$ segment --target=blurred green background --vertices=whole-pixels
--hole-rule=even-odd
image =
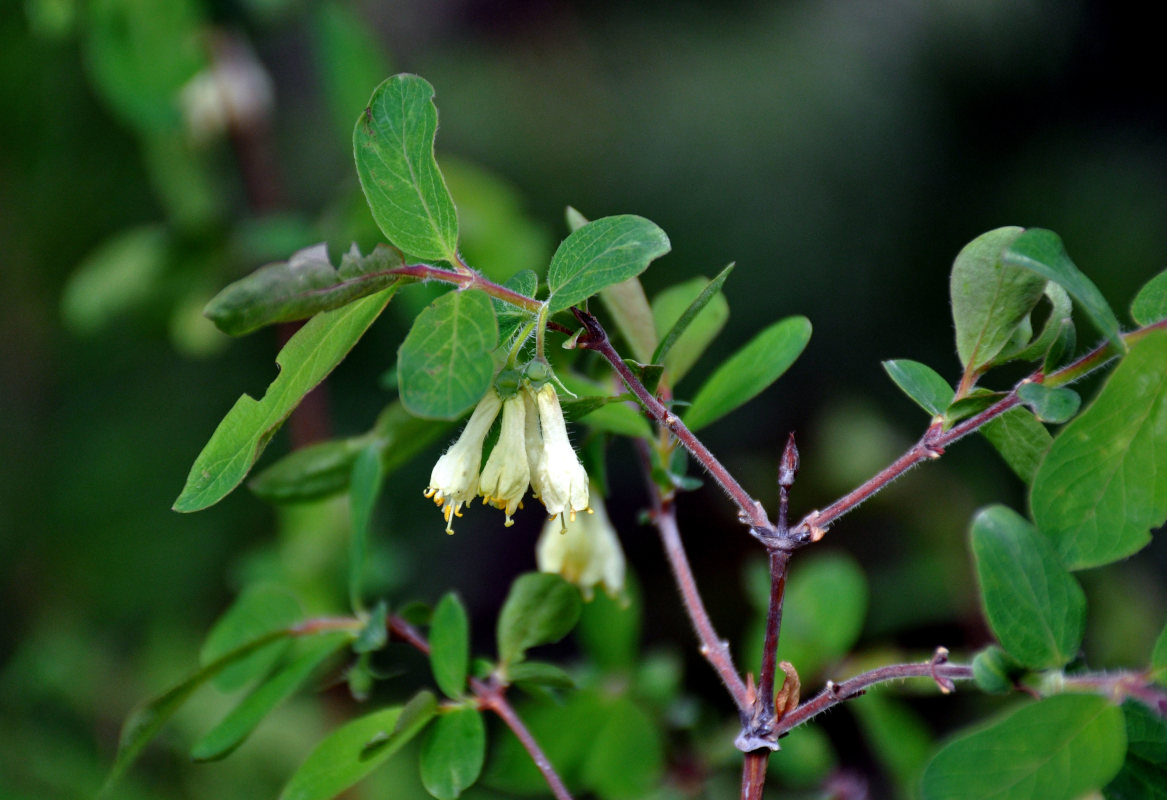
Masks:
[[[172,684],[195,664],[200,638],[245,581],[270,576],[298,587],[314,611],[343,609],[344,502],[273,510],[243,490],[209,511],[184,517],[168,510],[203,442],[240,392],[259,395],[274,375],[275,331],[229,342],[197,313],[218,288],[257,266],[324,239],[336,256],[354,240],[366,249],[378,240],[355,179],[349,131],[376,83],[396,70],[420,73],[435,86],[441,119],[437,151],[459,207],[467,260],[497,275],[544,265],[563,234],[566,203],[593,217],[629,212],[649,217],[670,233],[674,250],[642,277],[649,294],[732,261],[729,326],[680,394],[766,323],[799,312],[816,326],[809,350],[778,386],[708,431],[707,442],[760,498],[772,504],[776,458],[788,430],[798,431],[804,469],[792,505],[797,515],[832,500],[892,459],[927,423],[882,374],[881,359],[913,357],[957,378],[946,289],[953,255],[977,233],[1005,224],[1052,228],[1121,314],[1136,289],[1167,262],[1167,98],[1160,81],[1158,32],[1128,4],[1077,2],[722,3],[417,0],[384,4],[285,0],[11,0],[0,13],[0,379],[0,797],[88,797],[112,758],[118,727],[132,705]],[[870,586],[859,659],[914,656],[941,643],[964,653],[988,641],[976,604],[964,535],[973,509],[994,499],[1024,509],[1024,490],[982,440],[969,440],[837,525],[821,548],[850,553]],[[485,643],[509,580],[532,566],[539,519],[500,531],[495,515],[471,511],[452,539],[422,494],[436,448],[393,477],[378,514],[376,585],[397,602],[459,587]],[[206,767],[185,762],[182,749],[228,706],[212,696],[182,714],[124,786],[125,797],[270,797],[322,732],[355,713],[341,691],[294,702],[231,759]],[[678,660],[709,740],[724,735],[733,714],[695,648],[651,531],[635,521],[645,497],[622,444],[610,460],[611,510],[643,589],[646,646]],[[263,461],[320,436],[361,433],[392,395],[381,386],[410,316],[430,296],[423,287],[407,290]],[[1131,562],[1082,577],[1092,604],[1086,654],[1093,667],[1142,664],[1163,618],[1167,553],[1160,541]],[[755,617],[742,586],[754,549],[718,492],[706,488],[681,499],[682,525],[715,621],[736,644],[749,637]],[[841,769],[881,789],[899,778],[865,712],[844,712],[825,723]],[[983,702],[971,695],[905,704],[923,738],[952,729]],[[397,764],[360,797],[417,779]],[[239,89],[231,109],[206,100],[216,81]]]

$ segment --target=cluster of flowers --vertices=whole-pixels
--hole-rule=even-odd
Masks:
[[[624,576],[624,558],[615,534],[598,501],[599,515],[592,512],[587,474],[570,442],[556,390],[549,380],[536,385],[527,379],[497,381],[504,389],[491,388],[480,401],[456,442],[441,456],[433,468],[426,494],[443,510],[447,533],[453,533],[453,519],[478,495],[484,502],[504,511],[508,528],[529,486],[545,507],[549,517],[536,551],[541,570],[560,574],[589,593],[596,583],[603,582],[610,595],[622,592]],[[499,437],[485,464],[480,467],[485,440],[501,410]]]

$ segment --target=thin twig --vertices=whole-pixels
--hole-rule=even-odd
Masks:
[[[479,701],[479,708],[491,710],[499,716],[527,751],[557,800],[572,800],[571,796],[544,752],[505,697],[505,687],[492,681],[485,681],[471,677],[468,682],[471,690]],[[400,617],[393,615],[386,621],[390,633],[426,655],[430,652],[429,643],[416,628]]]

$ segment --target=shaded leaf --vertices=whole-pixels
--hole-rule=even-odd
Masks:
[[[1007,355],[1012,360],[1034,361],[1047,358],[1051,348],[1057,344],[1060,338],[1064,338],[1066,327],[1073,331],[1072,312],[1072,300],[1066,291],[1057,283],[1048,280],[1044,288],[1044,293],[1050,302],[1050,311],[1041,333],[1030,341],[1019,351]]]
[[[1077,653],[1083,634],[1086,605],[1085,597],[1077,582],[1062,565],[1052,546],[1022,517],[1006,507],[997,505],[983,509],[974,518],[970,532],[982,602],[991,628],[1004,649],[1022,665],[1036,669],[1058,667],[1070,661]]]
[[[1039,465],[1052,444],[1053,438],[1043,424],[1026,408],[1014,407],[982,426],[978,431],[991,443],[1014,473],[1027,484],[1031,484]]]
[[[1026,268],[1007,264],[1002,257],[1006,248],[1022,234],[1023,229],[1011,226],[996,229],[979,236],[963,248],[954,261],[950,279],[950,292],[959,358],[967,371],[978,372],[991,363],[1013,340],[1014,334],[1041,297],[1046,281]]]
[[[151,225],[123,231],[99,245],[70,275],[61,296],[61,312],[65,323],[74,331],[81,334],[89,334],[102,329],[126,312],[146,305],[156,299],[165,286],[166,272],[172,258],[170,237],[161,225]]]
[[[760,333],[718,368],[699,390],[692,403],[683,416],[683,420],[690,430],[695,431],[715,421],[757,395],[773,383],[794,363],[805,347],[811,335],[811,323],[803,316],[792,316],[772,325]]]
[[[534,314],[504,301],[492,298],[493,305],[499,328],[499,342],[507,342],[517,332],[522,325],[533,318]],[[538,287],[538,278],[532,270],[523,270],[512,276],[502,285],[520,294],[534,298]]]
[[[1122,707],[1124,717],[1127,742],[1126,756],[1119,774],[1105,787],[1104,796],[1110,800],[1167,800],[1167,721],[1136,701],[1128,700]]]
[[[724,281],[733,265],[731,263],[711,283],[702,278],[695,278],[664,290],[653,299],[652,306],[656,329],[662,341],[653,363],[663,363],[672,385],[680,382],[723,328],[729,316],[729,308],[725,297],[718,291],[712,292],[682,328],[681,321],[705,294],[706,290],[720,279]]]
[[[926,411],[935,416],[943,413],[953,403],[954,391],[947,381],[934,370],[926,365],[909,359],[883,360],[882,365],[889,376],[904,393]]]
[[[580,615],[581,602],[578,590],[556,575],[532,572],[521,575],[514,582],[501,610],[497,625],[497,634],[500,663],[505,666],[522,660],[527,649],[537,645],[558,641],[574,627]]]
[[[421,417],[454,420],[478,402],[489,387],[495,369],[491,355],[498,342],[498,331],[490,298],[479,291],[451,291],[439,297],[418,316],[398,351],[398,378],[402,403],[409,412]]]
[[[664,748],[658,728],[651,718],[626,696],[617,699],[604,709],[603,724],[593,741],[581,768],[581,782],[602,797],[616,800],[640,798],[660,783],[664,766]]]
[[[507,669],[507,680],[513,684],[545,686],[553,688],[566,689],[574,688],[575,683],[572,677],[560,667],[546,662],[527,661],[511,665]]]
[[[353,645],[354,653],[361,654],[374,652],[383,648],[387,644],[388,638],[387,620],[388,616],[388,605],[384,600],[380,600],[366,619]]]
[[[946,429],[950,428],[958,422],[982,411],[1005,397],[1005,393],[979,388],[972,390],[968,395],[954,402],[946,409],[944,417]]]
[[[448,697],[456,699],[464,695],[469,665],[469,623],[465,610],[457,596],[453,592],[445,594],[434,610],[431,620],[429,633],[430,651],[429,660],[435,680],[439,687]]]
[[[923,720],[906,704],[893,698],[886,691],[874,691],[847,704],[857,718],[866,740],[879,761],[900,785],[905,796],[911,796],[910,787],[914,787],[934,748],[933,735]]]
[[[927,800],[1075,800],[1101,788],[1120,770],[1126,745],[1122,713],[1103,697],[1067,694],[1028,704],[981,729],[952,741],[937,754],[924,773],[922,795]]]
[[[345,3],[333,0],[314,7],[309,28],[313,50],[315,75],[321,83],[320,94],[325,100],[340,133],[348,137],[353,117],[361,111],[367,99],[367,87],[375,84],[390,72],[388,60],[374,28],[366,23],[357,12]]]
[[[639,361],[647,363],[661,363],[653,357],[657,342],[652,310],[649,305],[640,281],[634,277],[606,287],[600,291],[599,296],[629,347],[633,357]]]
[[[205,307],[204,313],[223,332],[236,336],[246,334],[270,324],[305,319],[323,311],[332,310],[384,289],[400,279],[387,271],[403,264],[400,253],[381,244],[366,256],[362,256],[355,246],[342,257],[339,270],[330,263],[326,245],[322,243],[299,251],[285,261],[266,265],[221,290]]]
[[[420,752],[420,772],[423,785],[429,793],[440,800],[454,800],[478,779],[484,763],[486,742],[485,729],[481,714],[474,708],[461,708],[441,715],[429,729],[422,741]]]
[[[255,729],[270,712],[299,689],[322,663],[351,641],[351,634],[337,633],[320,637],[301,655],[285,664],[261,684],[193,746],[190,757],[199,761],[222,758],[234,751]]]
[[[323,380],[346,355],[386,306],[396,290],[394,286],[379,293],[314,317],[292,336],[276,358],[281,371],[259,402],[245,394],[241,396],[218,426],[192,467],[183,490],[173,506],[175,511],[188,512],[200,510],[218,502],[242,481],[278,428],[306,394]]]
[[[596,220],[575,231],[564,240],[556,251],[548,268],[547,281],[551,293],[549,312],[554,313],[582,302],[605,287],[637,276],[647,268],[650,262],[669,252],[671,246],[665,233],[651,221],[634,215],[619,215]]]
[[[217,620],[208,633],[200,652],[200,664],[207,666],[243,646],[277,631],[288,628],[301,618],[303,612],[297,596],[282,586],[272,583],[258,583],[247,587],[224,614]],[[222,691],[233,691],[266,673],[283,655],[288,645],[287,640],[278,640],[219,672],[214,681],[215,686]]]
[[[437,110],[433,102],[434,91],[430,84],[416,75],[400,74],[387,79],[376,88],[364,113],[359,116],[353,134],[356,163],[361,185],[375,220],[389,241],[406,253],[425,259],[440,259],[457,264],[458,222],[454,205],[434,156],[434,142],[437,125]]]
[[[389,707],[355,719],[332,732],[317,745],[292,776],[280,795],[280,800],[330,800],[365,777],[419,733],[437,712],[431,694],[428,703],[407,715],[402,706]]]
[[[1053,541],[1067,567],[1077,569],[1109,563],[1135,553],[1150,541],[1150,530],[1163,524],[1167,517],[1167,395],[1167,331],[1155,331],[1139,340],[1113,371],[1095,401],[1057,435],[1035,477],[1029,498],[1037,527]]]
[[[1073,298],[1098,328],[1114,345],[1118,352],[1125,352],[1126,346],[1121,337],[1117,319],[1100,291],[1076,266],[1070,259],[1059,236],[1051,231],[1032,227],[1015,238],[1006,248],[1002,258],[1005,264],[1030,270],[1037,274],[1062,286]]]
[[[623,602],[609,597],[606,592],[597,592],[592,600],[584,605],[576,636],[586,654],[603,670],[631,670],[637,663],[642,624],[641,599],[639,584],[630,569],[626,572]]]
[[[1131,318],[1140,325],[1149,325],[1167,319],[1167,271],[1163,271],[1153,278],[1141,288],[1131,305]]]
[[[1020,400],[1031,409],[1038,419],[1044,422],[1057,424],[1067,421],[1077,412],[1082,400],[1074,390],[1063,387],[1050,387],[1043,384],[1029,382],[1020,386],[1017,393]]]
[[[359,611],[363,606],[362,597],[363,579],[370,527],[374,511],[384,480],[384,475],[379,447],[371,443],[359,452],[352,467],[350,485],[351,526],[349,556],[349,597],[353,609]]]

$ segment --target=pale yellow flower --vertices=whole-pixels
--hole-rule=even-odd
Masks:
[[[537,390],[531,390],[538,415],[540,436],[534,457],[530,456],[533,444],[529,425],[527,442],[532,488],[545,507],[549,516],[574,520],[577,512],[588,511],[589,495],[587,474],[570,442],[558,397],[553,385],[549,381]]]
[[[469,504],[478,493],[480,466],[484,441],[503,401],[492,387],[478,404],[458,439],[439,459],[432,470],[429,485],[424,496],[431,497],[442,510],[447,523],[446,532],[453,534],[452,523],[453,517],[461,516],[460,511],[463,504]]]
[[[537,563],[540,571],[558,574],[581,589],[587,599],[591,599],[595,585],[602,583],[609,596],[616,597],[623,592],[625,572],[625,559],[617,536],[607,516],[602,502],[596,502],[593,513],[570,519],[564,525],[553,518],[547,521],[537,545]]]
[[[503,401],[500,435],[483,469],[479,483],[479,492],[489,504],[504,510],[506,515],[505,527],[513,524],[512,517],[528,487],[530,479],[526,441],[527,422],[526,405],[523,392],[519,392]]]

